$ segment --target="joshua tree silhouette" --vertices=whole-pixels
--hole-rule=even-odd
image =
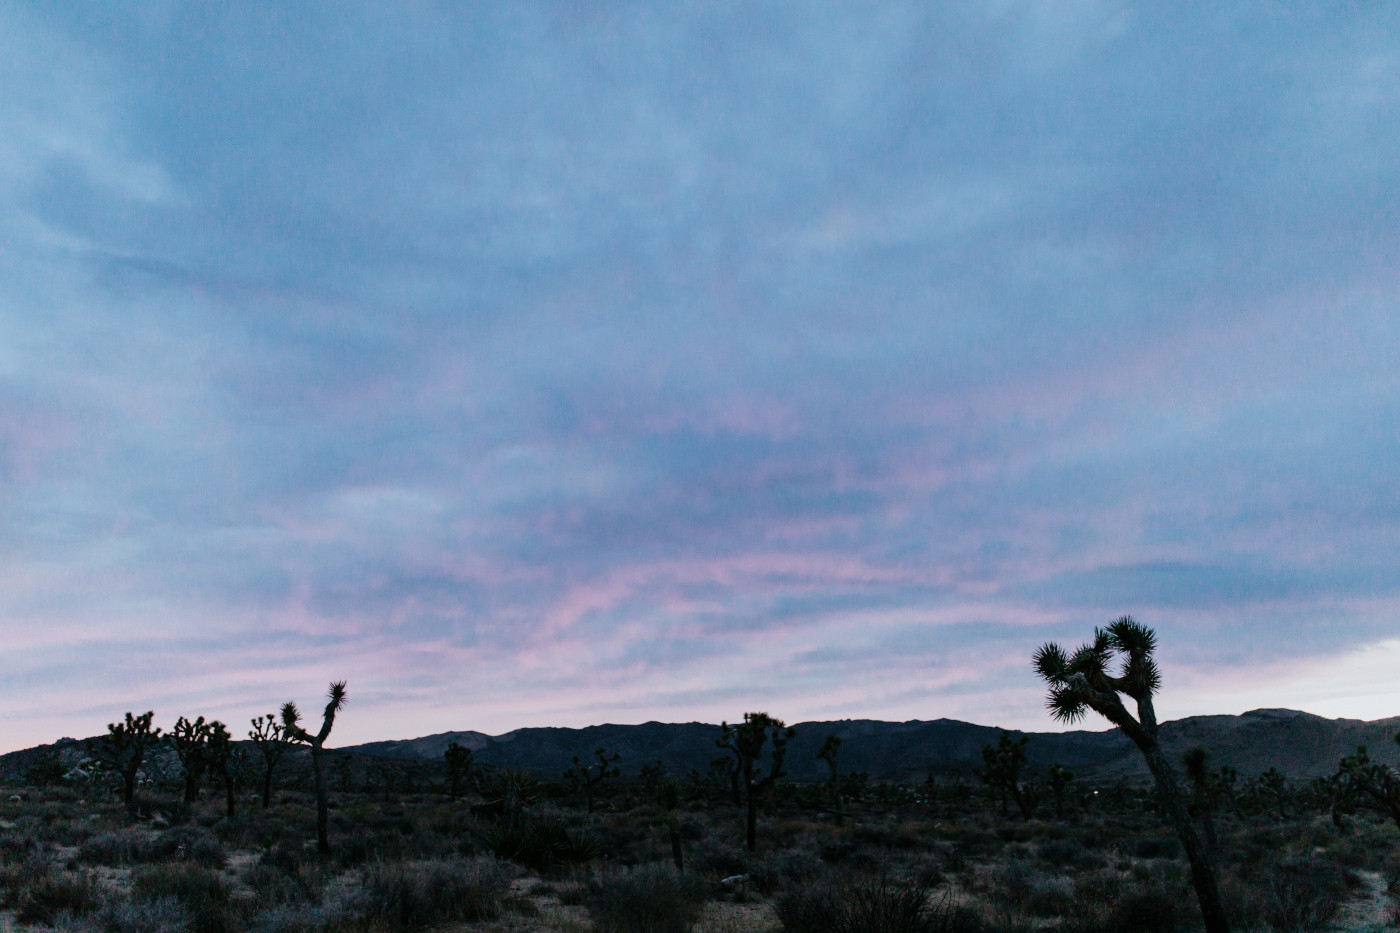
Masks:
[[[1021,783],[1021,772],[1026,760],[1026,748],[1030,737],[1023,734],[1019,740],[1013,739],[1011,733],[1002,729],[997,746],[983,745],[981,752],[985,767],[977,773],[981,780],[998,791],[1002,801],[1003,812],[1007,795],[1015,802],[1023,820],[1028,821],[1032,814],[1032,802]]]
[[[184,792],[183,799],[186,804],[194,803],[198,798],[200,784],[209,763],[211,728],[202,715],[192,722],[181,715],[169,734],[185,772]]]
[[[140,771],[146,747],[158,741],[162,731],[159,727],[152,728],[153,711],[149,711],[135,718],[131,712],[126,712],[124,722],[108,724],[108,735],[104,737],[99,747],[99,753],[106,763],[122,777],[123,802],[130,812],[135,810],[134,795],[137,776]]]
[[[1032,657],[1037,672],[1049,686],[1048,708],[1055,719],[1068,723],[1077,722],[1090,708],[1117,726],[1140,750],[1155,780],[1160,804],[1182,844],[1192,868],[1193,881],[1207,933],[1228,933],[1228,926],[1207,852],[1200,843],[1182,799],[1176,776],[1158,741],[1158,725],[1151,697],[1160,686],[1160,673],[1152,656],[1156,645],[1156,633],[1125,615],[1104,629],[1096,628],[1093,641],[1080,647],[1070,656],[1056,643],[1045,643]],[[1138,714],[1136,718],[1124,707],[1123,695],[1135,701]],[[1108,667],[1119,656],[1122,662],[1119,676],[1111,675]]]
[[[782,769],[787,743],[796,734],[793,728],[763,712],[744,713],[744,722],[732,726],[723,721],[721,738],[716,744],[735,752],[746,796],[746,845],[749,851],[756,851],[756,820],[758,803],[761,796],[787,773]],[[761,775],[755,767],[770,733],[772,740],[771,762],[767,774]]]
[[[285,702],[281,711],[283,733],[288,739],[308,745],[312,756],[317,806],[317,834],[318,852],[324,855],[330,852],[328,837],[328,801],[323,758],[322,754],[325,742],[331,732],[336,714],[343,708],[347,700],[346,681],[331,682],[328,693],[328,701],[323,713],[323,721],[319,732],[313,736],[300,725],[300,713],[293,701]]]
[[[826,762],[830,772],[830,780],[829,787],[831,793],[836,825],[841,826],[844,820],[843,803],[841,794],[839,768],[838,761],[839,751],[843,741],[841,737],[832,734],[827,736],[817,752],[815,757]]]
[[[262,802],[263,809],[267,809],[270,805],[274,772],[276,766],[288,746],[281,724],[277,722],[274,714],[269,713],[266,717],[259,716],[250,720],[252,727],[248,734],[249,739],[253,742],[263,757],[264,767]]]
[[[586,798],[587,812],[591,814],[594,810],[595,788],[607,779],[620,776],[621,771],[613,764],[621,758],[620,753],[607,754],[607,750],[601,746],[594,751],[595,761],[587,764],[577,755],[573,755],[571,767],[564,774],[565,778],[577,787],[582,789]]]

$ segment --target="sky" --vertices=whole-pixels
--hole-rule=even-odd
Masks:
[[[245,722],[292,699],[314,716],[330,680],[349,681],[331,745],[462,730],[738,718],[755,709],[786,719],[950,719],[1052,731],[1030,655],[1047,639],[1073,646],[1125,613],[1158,632],[1161,719],[1280,706],[1366,720],[1400,712],[1400,5],[1057,3],[46,4],[0,6],[0,751],[99,732],[128,710]]]

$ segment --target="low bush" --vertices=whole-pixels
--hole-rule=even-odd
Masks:
[[[1265,926],[1280,933],[1308,933],[1327,929],[1344,901],[1348,890],[1346,870],[1331,860],[1309,855],[1281,859],[1270,859],[1248,866],[1245,872],[1225,884],[1225,896],[1235,924],[1245,929]]]
[[[167,897],[149,901],[132,901],[116,898],[105,899],[97,910],[81,918],[62,917],[53,925],[58,933],[187,933],[191,928],[191,915],[175,898]]]
[[[76,915],[86,914],[98,906],[99,901],[96,888],[90,876],[84,871],[77,872],[42,870],[20,889],[16,901],[17,917],[21,922],[33,924],[52,924],[61,914]]]
[[[818,878],[794,887],[780,895],[773,906],[785,933],[941,933],[952,930],[956,920],[965,930],[972,918],[969,914],[957,912],[948,898],[934,900],[931,889],[916,879],[906,883],[898,883],[887,874],[854,879]]]
[[[496,918],[509,888],[509,873],[501,863],[492,858],[482,857],[468,860],[457,859],[416,862],[380,862],[372,864],[365,874],[359,905],[366,919],[396,933],[405,933],[447,921],[475,921]]]
[[[145,832],[132,826],[118,831],[99,834],[90,838],[80,847],[79,856],[81,860],[90,864],[112,866],[131,864],[141,861],[141,856],[146,847]]]
[[[695,921],[699,919],[705,900],[704,888],[691,876],[681,875],[668,865],[651,864],[596,879],[590,888],[586,904],[597,933],[689,933]]]
[[[563,820],[545,817],[531,817],[512,823],[503,821],[489,825],[480,834],[486,848],[498,857],[509,860],[536,871],[545,872],[557,867],[588,862],[601,855],[601,847],[596,837],[587,831],[570,828]]]
[[[132,889],[134,900],[152,902],[168,898],[176,901],[190,913],[189,933],[229,933],[237,928],[237,918],[231,904],[228,886],[214,868],[190,862],[169,862],[138,869],[134,875]]]

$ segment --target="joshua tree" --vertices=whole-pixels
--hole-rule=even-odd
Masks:
[[[293,701],[286,702],[282,707],[281,714],[283,735],[288,739],[308,745],[311,749],[317,805],[317,836],[318,852],[324,855],[330,852],[328,837],[328,802],[323,757],[324,744],[332,729],[336,714],[344,707],[347,698],[346,681],[331,682],[328,693],[328,700],[323,713],[323,721],[319,732],[313,735],[300,725],[300,712]]]
[[[465,781],[470,781],[474,770],[474,760],[472,750],[453,741],[447,748],[444,755],[447,768],[449,791],[451,798],[455,800],[459,795],[461,784]]]
[[[169,734],[185,772],[183,799],[186,804],[194,803],[198,798],[199,786],[210,761],[210,749],[211,725],[201,716],[192,722],[181,715]]]
[[[594,788],[607,779],[619,776],[621,771],[613,764],[621,758],[620,754],[615,752],[609,756],[605,748],[601,747],[594,750],[595,761],[586,765],[578,755],[572,756],[572,765],[563,775],[576,787],[582,789],[585,794],[588,814],[594,813]]]
[[[1001,730],[998,745],[994,747],[989,744],[982,746],[981,753],[985,767],[977,774],[983,781],[1000,792],[1003,803],[1003,814],[1005,800],[1008,793],[1016,804],[1024,821],[1031,818],[1031,800],[1021,785],[1020,774],[1026,759],[1026,747],[1030,738],[1024,735],[1018,740],[1013,740],[1010,732]]]
[[[1356,753],[1342,758],[1334,780],[1337,798],[1348,806],[1364,806],[1392,819],[1400,826],[1400,775],[1393,769],[1381,764],[1371,762],[1366,746],[1359,746]],[[1400,745],[1400,734],[1396,734],[1395,741]]]
[[[1201,822],[1208,850],[1213,854],[1218,853],[1218,842],[1212,816],[1216,795],[1216,788],[1214,779],[1208,768],[1209,751],[1203,746],[1197,745],[1182,754],[1182,762],[1192,786],[1192,793],[1189,809]]]
[[[673,778],[664,778],[659,785],[657,799],[666,819],[674,864],[678,873],[684,873],[684,855],[681,836],[679,829],[679,817],[680,783]]]
[[[277,722],[274,714],[269,713],[266,717],[259,716],[249,721],[253,727],[247,735],[262,755],[264,764],[262,803],[263,809],[267,809],[270,805],[274,772],[276,766],[289,745],[287,741],[281,724]]]
[[[1068,785],[1075,780],[1075,774],[1058,762],[1053,762],[1048,769],[1048,774],[1051,791],[1055,801],[1057,819],[1063,820],[1064,816],[1063,797]]]
[[[1158,740],[1158,725],[1151,697],[1160,685],[1160,673],[1153,658],[1156,641],[1155,632],[1124,615],[1105,629],[1095,629],[1094,640],[1069,655],[1056,643],[1046,643],[1034,654],[1034,666],[1049,688],[1048,706],[1053,717],[1065,723],[1077,722],[1090,708],[1117,726],[1140,750],[1154,778],[1161,808],[1179,837],[1191,866],[1194,885],[1207,933],[1228,933],[1228,922],[1222,905],[1208,854],[1199,842],[1179,790],[1176,776]],[[1116,655],[1123,659],[1119,675],[1115,676],[1108,670]],[[1123,704],[1124,695],[1135,702],[1138,714],[1135,718]]]
[[[208,729],[207,752],[209,764],[222,777],[226,793],[226,810],[229,817],[235,816],[236,808],[235,780],[238,767],[237,750],[232,743],[231,736],[224,724],[217,720],[210,723]]]
[[[839,750],[843,740],[834,734],[827,736],[815,757],[826,762],[829,768],[830,774],[829,784],[837,826],[842,825],[844,818],[838,761]]]
[[[662,783],[666,778],[666,768],[662,761],[658,759],[652,762],[643,764],[639,770],[639,776],[642,786],[642,793],[645,798],[657,799],[660,792]]]
[[[134,717],[131,712],[126,712],[124,723],[112,723],[108,725],[108,735],[103,738],[97,749],[100,758],[121,776],[123,801],[129,811],[135,811],[134,797],[136,781],[147,746],[158,741],[162,730],[158,727],[152,729],[153,711]]]
[[[732,754],[715,758],[711,761],[708,776],[709,780],[722,789],[728,787],[733,804],[737,808],[744,806],[740,782],[740,765],[737,753],[730,747]],[[724,738],[716,740],[717,746],[723,747]]]
[[[756,819],[759,799],[786,773],[782,769],[787,744],[795,734],[795,729],[763,712],[744,713],[744,722],[732,726],[723,721],[719,746],[730,749],[736,757],[746,797],[746,845],[749,851],[756,851]],[[771,760],[767,773],[763,774],[756,769],[757,762],[770,735],[772,740]]]

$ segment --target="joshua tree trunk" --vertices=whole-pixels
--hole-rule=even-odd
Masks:
[[[330,851],[328,836],[328,797],[325,778],[321,742],[311,745],[314,777],[314,786],[317,803],[317,844],[319,853],[327,855]]]
[[[756,826],[758,795],[753,775],[752,761],[746,759],[743,778],[746,791],[746,846],[749,852],[756,851]]]
[[[328,702],[324,710],[322,727],[317,734],[312,735],[299,725],[300,714],[293,702],[287,702],[282,709],[282,726],[284,734],[290,739],[309,745],[312,754],[315,791],[317,799],[317,836],[318,852],[324,855],[331,853],[328,838],[328,808],[327,791],[322,754],[325,742],[331,732],[336,714],[346,702],[346,682],[333,682],[328,693]]]
[[[1202,847],[1180,793],[1174,774],[1164,753],[1154,739],[1148,747],[1139,746],[1154,777],[1161,807],[1182,844],[1192,871],[1193,883],[1208,933],[1228,933],[1228,921],[1224,912],[1207,851]]]

